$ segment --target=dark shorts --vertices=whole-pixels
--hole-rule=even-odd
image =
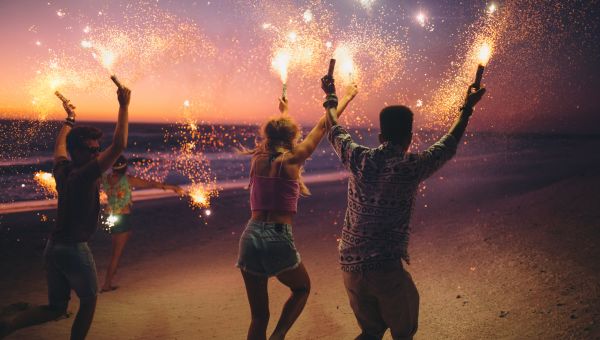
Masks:
[[[98,285],[96,268],[92,253],[86,242],[65,244],[48,241],[44,253],[44,262],[47,274],[48,294],[49,304],[51,308],[62,311],[66,311],[70,296],[71,289],[75,291],[80,300],[84,301],[97,298]]]
[[[292,226],[288,224],[264,222],[253,221],[249,221],[239,241],[239,256],[236,266],[247,272],[257,275],[264,276],[275,276],[285,271],[293,269],[299,266],[301,260],[298,252],[296,249],[292,233]]]
[[[115,217],[116,219],[113,226],[109,229],[109,233],[112,234],[121,233],[131,231],[132,225],[131,227],[131,223],[130,214],[124,214],[120,215],[110,215]]]

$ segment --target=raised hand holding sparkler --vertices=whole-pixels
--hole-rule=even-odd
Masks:
[[[281,97],[283,98],[279,98],[279,110],[281,114],[287,114],[289,109],[288,104],[288,99],[285,97]]]
[[[124,86],[122,84],[116,77],[117,76],[113,75],[110,78],[115,84],[117,87],[117,93],[118,101],[121,107],[126,107],[129,105],[131,93],[131,90]]]
[[[358,87],[356,83],[352,82],[352,83],[346,86],[345,90],[344,95],[350,99],[352,99],[357,95],[358,91]]]
[[[325,92],[326,96],[323,106],[325,107],[326,111],[327,122],[330,127],[337,124],[337,114],[336,110],[338,105],[338,99],[336,95],[335,82],[333,77],[333,73],[335,65],[335,59],[330,59],[329,69],[327,75],[321,78],[321,89]]]
[[[464,105],[461,109],[463,113],[469,116],[471,115],[474,107],[481,99],[486,90],[485,88],[481,88],[481,83],[484,70],[491,55],[491,46],[485,41],[480,48],[478,52],[478,66],[474,83],[468,87],[467,96],[466,96]]]
[[[335,96],[336,91],[335,86],[335,82],[333,77],[333,73],[335,65],[336,60],[334,59],[330,59],[330,62],[328,72],[325,76],[321,78],[321,87],[327,96],[331,96],[331,95]],[[324,105],[325,107],[325,102]]]
[[[62,95],[59,91],[55,91],[55,95],[62,101],[63,105],[64,108],[67,114],[68,118],[69,119],[73,120],[75,117],[75,111],[74,111],[76,107],[72,104],[70,102],[67,98]]]
[[[486,88],[477,88],[475,84],[469,86],[465,100],[464,106],[461,108],[463,112],[468,114],[470,116],[472,113],[474,107],[481,99],[486,92]]]

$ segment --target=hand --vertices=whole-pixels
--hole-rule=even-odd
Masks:
[[[117,89],[117,93],[118,101],[121,107],[126,107],[128,106],[130,102],[131,92],[127,87],[121,87]]]
[[[349,97],[352,99],[357,95],[358,91],[357,84],[353,82],[353,83],[347,86],[345,90],[345,95]]]
[[[288,99],[286,98],[279,98],[279,109],[280,113],[284,114],[288,112]]]
[[[63,108],[65,109],[68,118],[75,118],[75,111],[74,111],[76,107],[68,101],[64,102],[63,103]]]
[[[466,107],[473,108],[481,99],[487,90],[484,88],[477,89],[473,84],[469,86],[465,100],[464,106]]]
[[[174,191],[177,195],[182,196],[184,196],[186,193],[187,192],[180,187],[178,186],[170,186],[170,189]]]
[[[321,87],[323,91],[324,91],[326,95],[333,94],[335,94],[336,91],[334,82],[334,78],[328,75],[325,75],[325,76],[321,78]]]

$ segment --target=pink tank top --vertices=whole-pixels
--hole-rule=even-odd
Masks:
[[[281,172],[283,165],[283,160],[282,160],[277,177],[269,177],[252,175],[250,181],[250,203],[252,211],[262,210],[267,211],[276,211],[297,212],[297,204],[300,192],[299,184],[298,180],[286,179],[281,177]]]

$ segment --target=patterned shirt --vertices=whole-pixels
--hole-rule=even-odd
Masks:
[[[423,152],[417,153],[404,153],[399,146],[389,143],[384,143],[376,148],[369,148],[355,143],[348,132],[337,124],[329,132],[329,140],[346,169],[351,172],[348,184],[347,206],[339,249],[341,269],[347,272],[356,272],[380,269],[384,267],[398,265],[403,258],[409,264],[408,246],[410,230],[409,223],[419,183],[430,176],[456,154],[457,142],[453,136],[445,135],[436,143]]]

